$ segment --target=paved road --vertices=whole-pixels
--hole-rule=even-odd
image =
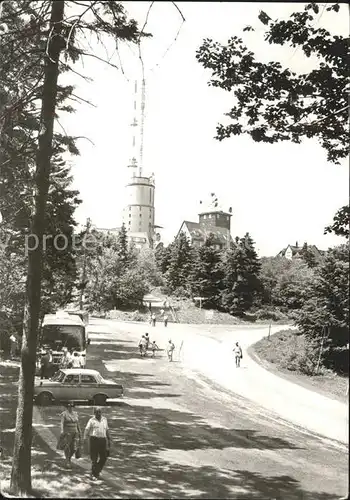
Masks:
[[[126,394],[123,402],[104,408],[109,421],[113,443],[112,455],[106,466],[107,483],[110,479],[110,488],[101,487],[101,496],[116,498],[199,498],[332,500],[344,495],[347,487],[348,467],[346,452],[321,439],[303,433],[238,395],[226,391],[212,382],[192,373],[179,362],[169,363],[163,351],[157,359],[139,359],[137,347],[140,327],[132,325],[128,328],[115,322],[95,321],[91,335],[92,340],[88,358],[89,367],[99,370],[105,376],[124,383]],[[58,432],[58,409],[54,407],[40,410],[41,418],[54,434]],[[78,407],[83,426],[92,412],[92,407]]]

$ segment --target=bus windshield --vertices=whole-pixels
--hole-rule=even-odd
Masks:
[[[74,349],[81,350],[85,349],[85,329],[83,326],[75,325],[57,325],[49,324],[43,326],[42,330],[42,334],[41,343],[55,349],[62,349],[62,347],[66,347],[69,349],[73,348]]]

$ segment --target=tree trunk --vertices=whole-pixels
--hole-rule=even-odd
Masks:
[[[43,250],[42,246],[45,222],[45,216],[47,197],[49,185],[50,165],[52,150],[54,120],[57,92],[57,83],[59,71],[59,57],[64,44],[60,35],[64,13],[64,1],[56,0],[51,3],[51,13],[49,30],[48,57],[46,57],[42,98],[41,116],[36,161],[36,188],[35,209],[31,228],[32,232],[37,238],[36,248],[28,251],[28,266],[26,290],[26,301],[23,322],[23,336],[21,354],[21,362],[18,389],[18,401],[11,481],[11,492],[18,496],[22,496],[31,493],[31,456],[33,401],[36,353],[41,300],[41,285],[43,261]]]

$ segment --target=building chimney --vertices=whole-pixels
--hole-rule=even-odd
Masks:
[[[298,242],[297,240],[295,245],[298,249]]]

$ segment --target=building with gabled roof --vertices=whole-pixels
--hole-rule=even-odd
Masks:
[[[199,213],[199,222],[183,221],[176,237],[177,238],[182,231],[186,235],[191,245],[195,247],[202,246],[210,235],[213,235],[214,243],[217,249],[228,248],[232,240],[230,231],[230,227],[232,212],[232,208],[227,212],[220,207],[214,193],[210,195],[215,198]]]
[[[293,245],[288,244],[288,246],[282,249],[277,255],[277,257],[283,257],[290,260],[301,258],[303,249],[305,248],[314,255],[314,256],[318,261],[324,256],[326,252],[317,248],[316,245],[309,245],[305,242],[303,246],[299,246],[298,241]]]

